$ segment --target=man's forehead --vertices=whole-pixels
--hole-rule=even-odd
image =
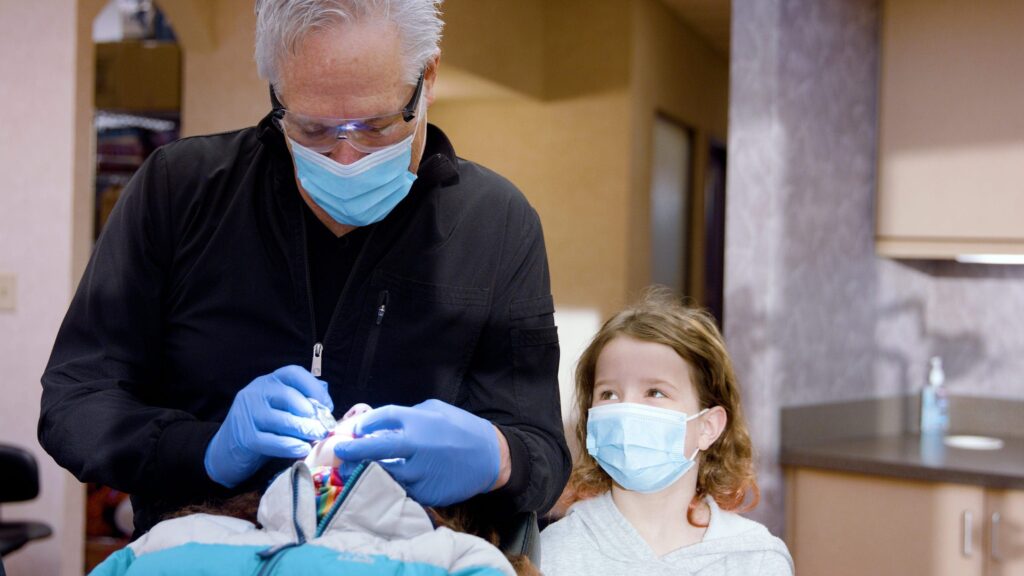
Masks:
[[[307,115],[342,118],[359,118],[395,112],[405,104],[410,90],[403,80],[404,65],[398,29],[386,22],[365,22],[334,27],[309,34],[296,45],[296,50],[283,60],[281,70],[281,97],[288,108]]]

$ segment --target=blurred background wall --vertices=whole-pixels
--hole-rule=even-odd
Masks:
[[[962,29],[963,19],[996,21],[1011,14],[1003,0],[967,5],[954,2],[831,0],[735,0],[733,4],[727,225],[725,335],[744,389],[744,401],[760,460],[759,477],[764,503],[753,515],[780,535],[785,520],[779,466],[780,408],[919,393],[926,379],[929,356],[943,356],[950,394],[1024,400],[1024,268],[1017,266],[970,265],[944,260],[896,260],[878,257],[875,239],[879,157],[879,112],[881,37],[887,9],[898,10],[899,18],[887,21],[894,38],[912,36],[938,46],[947,40],[946,31]],[[934,98],[946,98],[945,85],[974,92],[967,109],[984,101],[995,107],[988,113],[1021,130],[1019,105],[988,100],[984,93],[1020,82],[1020,76],[988,78],[984,83],[963,75],[964,70],[983,68],[991,62],[979,59],[954,71],[937,52],[918,45],[914,62],[901,62],[915,86],[928,85]],[[929,131],[947,132],[946,141],[927,138],[901,143],[902,153],[929,152],[932,170],[946,169],[965,148],[976,153],[1007,137],[973,138],[973,131],[951,138],[942,118],[959,114],[961,98],[930,117]],[[971,27],[979,41],[1001,54],[1017,53],[1021,42]],[[960,199],[985,191],[981,183],[957,189]],[[921,111],[904,109],[893,121],[904,122]],[[913,102],[924,102],[918,90]]]
[[[46,521],[55,529],[54,537],[35,544],[34,548],[4,560],[9,574],[80,574],[83,561],[84,493],[81,484],[49,458],[35,440],[40,396],[39,379],[57,330],[91,249],[91,142],[93,69],[91,23],[103,2],[55,0],[44,4],[5,0],[0,3],[0,79],[0,98],[4,103],[2,136],[0,140],[0,271],[15,276],[15,308],[0,313],[0,441],[29,449],[40,463],[40,498],[24,504],[5,504],[2,511],[4,519],[27,518]]]

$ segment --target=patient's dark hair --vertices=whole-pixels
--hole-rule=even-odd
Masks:
[[[222,501],[214,501],[201,504],[190,505],[164,516],[165,520],[196,514],[208,514],[232,517],[248,521],[261,528],[257,518],[258,508],[262,495],[260,491],[253,491],[244,493]]]
[[[232,517],[248,521],[260,527],[257,517],[258,510],[262,495],[261,491],[252,491],[235,496],[226,500],[188,506],[164,516],[165,520],[199,513]],[[456,505],[444,508],[425,508],[435,526],[443,526],[455,531],[475,535],[498,547],[499,541],[498,533],[493,527],[483,522],[463,506]],[[525,555],[506,555],[518,576],[542,576],[540,572]]]

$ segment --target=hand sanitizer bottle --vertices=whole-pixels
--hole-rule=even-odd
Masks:
[[[943,433],[947,432],[949,428],[949,401],[946,387],[944,386],[945,378],[941,357],[935,356],[930,359],[931,366],[929,374],[929,385],[935,389],[935,399],[936,421],[938,430]]]
[[[948,408],[948,401],[944,384],[944,375],[941,359],[937,356],[931,358],[927,385],[923,387],[921,403],[921,421],[920,454],[923,463],[929,466],[943,466],[945,461],[944,435],[949,425]]]
[[[944,374],[941,357],[936,356],[931,358],[928,383],[922,390],[920,427],[922,435],[938,433],[943,434],[949,428],[948,399],[944,385]]]

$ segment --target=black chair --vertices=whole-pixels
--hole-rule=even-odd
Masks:
[[[25,450],[14,446],[0,444],[0,502],[20,502],[34,499],[39,493],[39,476],[36,462],[32,454]],[[0,558],[20,548],[29,542],[50,536],[53,532],[48,525],[38,522],[23,521],[5,522],[0,517]],[[0,575],[2,575],[2,560],[0,560]]]
[[[499,546],[502,551],[507,554],[527,556],[534,565],[539,569],[541,556],[538,518],[536,512],[518,514],[509,523],[499,528]]]

